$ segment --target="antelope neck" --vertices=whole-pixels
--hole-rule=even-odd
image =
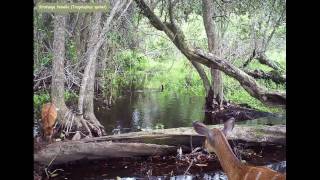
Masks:
[[[235,172],[239,172],[235,169],[242,169],[243,166],[239,159],[236,157],[231,148],[226,138],[223,133],[219,130],[218,129],[215,133],[216,138],[215,139],[215,152],[225,173],[229,175],[233,174]]]

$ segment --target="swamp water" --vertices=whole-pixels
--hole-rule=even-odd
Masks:
[[[204,97],[191,97],[187,95],[182,95],[174,93],[170,94],[161,92],[153,92],[148,91],[128,94],[118,99],[110,109],[106,108],[101,101],[95,101],[95,112],[96,116],[105,127],[108,135],[112,134],[136,131],[146,131],[152,129],[186,127],[190,127],[195,120],[203,121],[205,117],[204,104]],[[164,157],[157,157],[125,158],[94,161],[82,161],[51,168],[53,169],[61,168],[64,171],[59,171],[58,176],[52,179],[102,180],[105,179],[121,179],[125,180],[148,179],[168,179],[172,180],[205,179],[211,179],[215,180],[222,179],[227,179],[220,166],[218,161],[209,161],[206,167],[198,167],[194,165],[187,171],[189,164],[179,164],[173,155]],[[249,157],[243,156],[243,160],[255,165],[264,165],[281,172],[285,172],[286,167],[285,146],[269,145],[262,146],[246,147],[252,151],[250,154],[256,154]],[[285,124],[285,115],[260,118],[253,120],[237,122],[236,124],[265,124],[269,125],[278,124]]]

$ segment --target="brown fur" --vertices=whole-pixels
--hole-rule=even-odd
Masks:
[[[42,125],[43,135],[45,139],[51,141],[52,136],[53,132],[53,128],[57,118],[57,113],[56,106],[52,103],[46,103],[48,104],[44,104],[41,111],[41,115]]]
[[[207,128],[204,124],[196,122],[194,124],[194,128],[196,131],[198,133],[206,136],[205,146],[209,151],[213,152],[217,155],[221,165],[229,180],[235,180],[282,180],[287,179],[285,175],[266,167],[261,167],[250,166],[243,163],[235,156],[225,136],[227,132],[226,130],[231,131],[233,127],[230,129],[231,124],[225,124],[224,130],[222,131],[216,128],[211,130]]]

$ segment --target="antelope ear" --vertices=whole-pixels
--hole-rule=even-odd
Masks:
[[[233,130],[235,122],[235,118],[231,117],[233,118],[228,119],[224,124],[224,127],[222,131],[226,137],[227,135],[227,134]]]
[[[196,132],[201,135],[209,136],[210,131],[211,130],[207,128],[206,125],[202,124],[204,123],[199,122],[195,121],[197,122],[193,122],[193,127]]]

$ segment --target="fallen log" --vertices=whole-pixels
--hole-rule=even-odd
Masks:
[[[85,142],[81,141],[71,141],[57,142],[49,145],[35,154],[34,157],[34,161],[44,164],[49,164],[52,160],[52,164],[58,164],[84,159],[102,159],[118,157],[129,157],[142,156],[163,155],[171,152],[171,153],[176,151],[176,146],[157,145],[153,144],[135,143],[114,143],[109,141],[99,142]]]
[[[175,153],[177,148],[181,147],[185,150],[190,150],[190,146],[194,148],[202,145],[205,138],[203,136],[196,134],[192,127],[180,127],[182,128],[162,129],[149,131],[135,132],[124,134],[99,137],[84,139],[76,141],[65,141],[52,143],[34,154],[34,161],[44,164],[48,164],[53,160],[52,164],[57,164],[84,159],[102,159],[118,157],[134,157],[141,156],[164,155]],[[237,125],[228,136],[228,140],[239,140],[249,142],[269,143],[285,145],[286,128],[285,125],[277,125],[273,126],[257,125],[252,126],[244,125]],[[222,128],[222,125],[210,125],[209,128]]]
[[[179,128],[161,129],[149,131],[135,132],[117,135],[108,136],[92,138],[82,140],[85,142],[97,142],[110,141],[114,142],[143,143],[156,144],[161,145],[184,146],[190,146],[192,138],[193,145],[198,145],[203,142],[197,143],[204,140],[204,136],[199,135],[194,131],[192,127],[181,127]],[[248,125],[243,124],[237,125],[227,137],[230,140],[240,140],[249,142],[268,143],[285,144],[286,126],[284,125],[276,125],[272,126],[260,125]],[[224,125],[209,125],[208,128],[218,128],[222,129]]]

